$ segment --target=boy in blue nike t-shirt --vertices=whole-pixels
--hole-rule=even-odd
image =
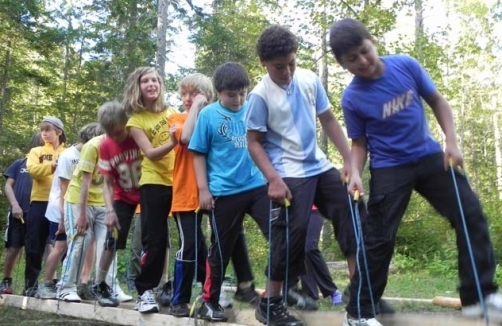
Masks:
[[[437,90],[432,80],[416,60],[404,55],[378,56],[373,39],[362,23],[353,19],[344,19],[335,23],[330,30],[330,46],[337,62],[355,76],[342,95],[342,107],[349,137],[352,141],[351,158],[352,165],[349,192],[364,192],[360,177],[369,151],[371,177],[365,240],[366,253],[373,297],[377,302],[384,291],[398,227],[410,199],[411,193],[415,190],[430,202],[439,213],[448,219],[456,232],[459,257],[460,295],[464,317],[480,318],[483,312],[476,289],[476,283],[468,252],[468,248],[454,186],[449,166],[462,167],[462,154],[457,145],[453,119],[449,104]],[[467,179],[459,170],[455,169],[454,174],[462,203],[482,292],[489,316],[491,321],[502,322],[502,296],[496,292],[497,286],[494,281],[495,263],[492,244],[489,238],[487,222],[479,201],[471,189]],[[355,294],[362,281],[359,310],[356,296],[352,296],[347,308],[347,315],[343,325],[381,325],[374,317],[366,275],[361,278],[357,271],[350,283],[350,292]],[[431,108],[445,135],[446,143],[444,150],[431,135],[422,104],[422,97]]]

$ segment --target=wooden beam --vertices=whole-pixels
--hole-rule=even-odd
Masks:
[[[195,323],[187,318],[178,318],[168,315],[160,313],[146,314],[142,314],[129,308],[103,308],[97,304],[89,303],[68,303],[63,301],[51,300],[44,300],[14,295],[4,295],[0,297],[0,305],[40,311],[44,312],[69,316],[77,318],[95,320],[121,325],[156,326],[186,326]],[[248,326],[243,324],[231,323],[221,323],[209,323],[213,326]],[[204,325],[209,324],[203,320],[199,325]]]
[[[44,312],[71,316],[77,318],[96,320],[122,325],[143,326],[185,326],[189,325],[220,326],[264,326],[255,319],[254,309],[226,310],[229,315],[229,323],[212,323],[200,320],[196,322],[187,318],[176,318],[165,314],[163,308],[161,313],[151,314],[141,314],[132,310],[133,304],[122,304],[117,308],[103,308],[91,302],[83,303],[69,303],[53,300],[43,300],[13,295],[0,296],[0,305],[36,310]],[[422,314],[416,313],[399,313],[392,315],[384,315],[376,317],[383,325],[430,326],[442,326],[446,325],[465,326],[487,326],[482,318],[473,320],[463,318],[458,310],[452,309],[451,313]],[[309,326],[341,325],[345,316],[343,308],[332,308],[335,310],[308,312],[290,309],[291,312],[302,320]]]

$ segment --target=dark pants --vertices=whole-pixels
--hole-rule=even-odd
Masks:
[[[263,233],[270,214],[269,206],[270,202],[267,195],[267,188],[264,186],[234,195],[215,198],[215,206],[210,216],[212,230],[211,241],[211,247],[209,248],[206,273],[206,280],[204,285],[203,298],[205,302],[218,303],[224,275],[230,259],[233,255],[236,244],[239,238],[242,234],[242,227],[244,216],[248,214],[255,219]],[[234,261],[234,266],[239,264]]]
[[[329,270],[320,250],[318,245],[321,232],[323,225],[323,219],[317,210],[312,210],[310,217],[307,233],[307,237],[305,249],[306,259],[305,258],[306,269],[306,273],[301,276],[302,292],[315,300],[319,300],[319,289],[323,296],[327,297],[333,294],[338,289],[334,283]]]
[[[280,219],[285,222],[275,221],[272,225],[271,248],[272,252],[271,273],[271,281],[284,281],[288,270],[288,281],[296,281],[298,277],[305,274],[305,245],[312,205],[315,204],[322,215],[331,221],[334,227],[336,238],[344,255],[354,253],[356,246],[349,210],[349,205],[347,191],[341,180],[339,171],[334,168],[312,177],[302,178],[283,178],[292,193],[291,205],[282,213]],[[286,222],[286,211],[289,219],[289,242],[285,235]],[[361,204],[361,219],[366,219],[366,212]],[[289,251],[289,259],[286,258],[286,251]],[[290,266],[285,266],[287,260]],[[284,284],[287,289],[289,284]]]
[[[245,231],[242,225],[238,235],[232,253],[231,259],[237,281],[237,283],[245,282],[254,280],[254,275],[252,271],[245,234]]]
[[[369,273],[374,301],[378,302],[384,291],[388,277],[389,266],[394,249],[397,230],[409,202],[412,191],[415,190],[427,200],[440,214],[448,219],[456,233],[458,253],[458,265],[460,280],[460,298],[463,306],[473,304],[479,301],[468,251],[468,247],[460,214],[450,170],[444,170],[442,153],[422,158],[412,163],[401,166],[371,170],[370,193],[368,208],[369,214],[364,232],[364,236]],[[473,192],[465,176],[455,170],[455,177],[458,188],[478,274],[484,297],[496,291],[498,287],[494,283],[495,262],[492,245],[489,238],[487,222],[477,197]],[[347,307],[347,312],[354,317],[358,317],[357,300],[359,281],[362,280],[362,289],[360,295],[360,317],[369,319],[373,316],[366,275],[359,276],[357,270],[350,284],[351,299]],[[360,254],[360,264],[364,264]],[[362,274],[366,273],[363,267]]]
[[[45,217],[48,202],[34,201],[30,203],[30,209],[26,219],[26,230],[25,253],[26,260],[25,271],[25,289],[36,287],[38,278],[42,267],[42,262],[44,253],[48,238],[49,228],[49,222]]]
[[[202,212],[190,211],[192,212],[180,212],[174,213],[174,218],[178,229],[179,237],[179,243],[180,247],[176,254],[174,272],[174,280],[172,304],[176,304],[189,303],[191,298],[192,283],[196,272],[196,281],[203,283],[205,279],[205,265],[207,257],[207,248],[201,226],[202,218]]]
[[[166,255],[166,250],[168,242],[168,228],[167,219],[170,211],[172,198],[172,187],[161,185],[144,185],[140,187],[141,203],[141,219],[142,223],[141,228],[143,249],[142,258],[141,273],[135,280],[135,284],[138,294],[141,295],[147,290],[151,290],[158,286],[163,272]]]

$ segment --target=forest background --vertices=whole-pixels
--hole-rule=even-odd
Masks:
[[[490,230],[498,260],[502,260],[502,155],[501,151],[502,53],[500,32],[502,28],[502,2],[497,0],[207,0],[0,0],[0,146],[0,170],[4,171],[16,159],[26,155],[26,146],[44,116],[53,115],[63,120],[70,143],[76,141],[76,133],[85,124],[96,120],[97,107],[107,100],[121,99],[125,79],[137,66],[156,66],[164,77],[170,104],[179,107],[178,82],[183,76],[196,71],[211,75],[216,66],[227,61],[240,61],[248,70],[254,85],[265,72],[255,55],[255,45],[261,31],[271,23],[287,25],[299,36],[301,47],[298,54],[298,65],[317,72],[328,91],[335,115],[343,121],[339,104],[341,92],[351,77],[335,63],[327,45],[327,31],[333,22],[344,17],[353,17],[365,22],[377,40],[380,54],[393,53],[411,54],[421,62],[451,104],[456,120],[459,143],[465,157],[465,169],[475,190],[479,195],[490,222]],[[448,224],[421,198],[414,195],[398,235],[395,259],[399,265],[408,268],[426,267],[437,274],[454,273],[456,266],[455,238]],[[328,223],[323,234],[322,249],[328,260],[340,259]],[[336,151],[320,130],[317,139],[335,165],[341,164]],[[429,108],[426,113],[431,123],[433,133],[441,140],[443,135]],[[251,254],[265,259],[266,246],[250,246]],[[247,223],[249,242],[260,235],[253,223]],[[9,208],[1,184],[0,211],[6,213]],[[0,229],[6,225],[2,217]]]

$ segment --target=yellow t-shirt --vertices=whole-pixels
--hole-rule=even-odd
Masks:
[[[103,177],[99,172],[98,164],[99,156],[99,146],[105,137],[105,135],[101,135],[91,139],[82,147],[79,162],[72,175],[65,197],[65,201],[75,204],[80,204],[80,198],[83,172],[92,173],[92,180],[89,189],[87,205],[92,206],[103,206],[105,205],[103,193]]]
[[[64,149],[64,144],[60,144],[58,148],[55,151],[52,144],[47,143],[43,146],[39,146],[31,149],[27,157],[27,169],[33,181],[31,192],[31,197],[30,201],[48,201],[53,178],[52,163],[57,160],[59,156]]]
[[[128,119],[127,128],[134,127],[142,130],[149,140],[154,148],[158,147],[167,143],[170,139],[170,135],[167,120],[170,115],[178,112],[172,108],[168,108],[167,110],[160,112],[143,111],[135,113]],[[175,158],[174,149],[159,160],[153,161],[149,159],[143,153],[141,176],[140,181],[140,185],[152,184],[172,186],[173,180],[174,157]]]

